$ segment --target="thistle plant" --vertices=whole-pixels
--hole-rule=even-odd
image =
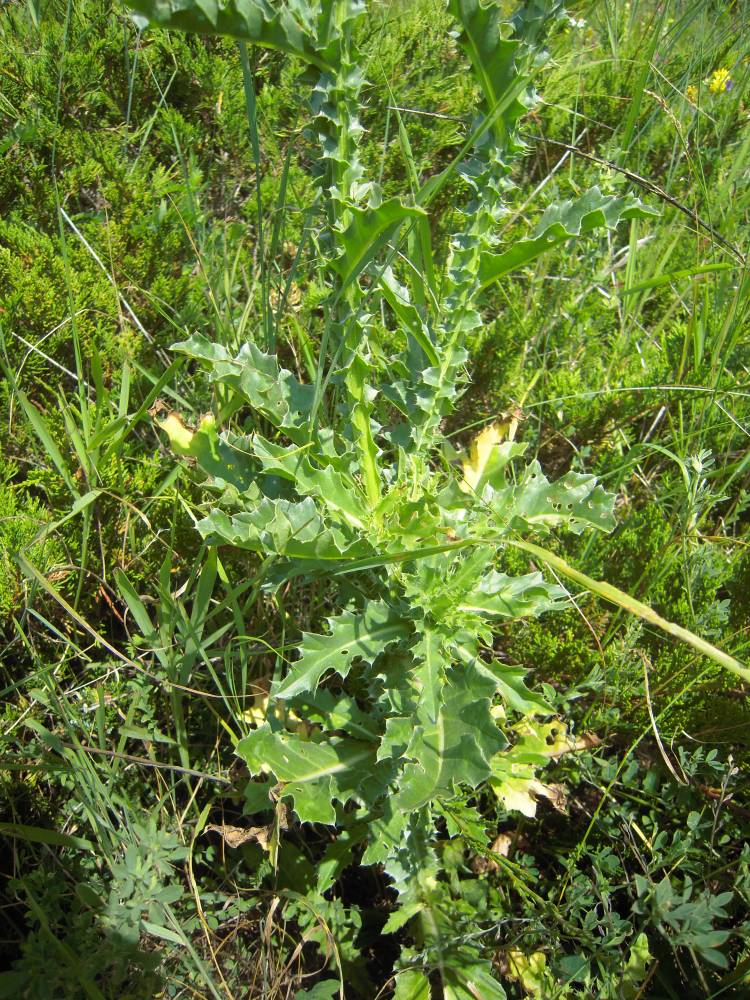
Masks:
[[[530,0],[503,24],[497,7],[474,0],[447,0],[458,40],[476,80],[479,100],[459,161],[405,198],[384,199],[359,159],[362,58],[357,46],[358,27],[368,14],[363,0],[128,0],[154,24],[228,36],[282,51],[299,61],[316,143],[317,280],[326,292],[314,382],[304,383],[282,365],[264,331],[234,352],[196,333],[174,348],[206,367],[218,404],[194,432],[166,420],[175,450],[198,461],[211,491],[208,513],[197,525],[206,542],[258,553],[266,588],[325,580],[340,597],[321,633],[302,633],[298,655],[273,676],[263,720],[235,748],[255,779],[248,785],[248,809],[260,811],[281,800],[305,823],[327,824],[338,833],[318,877],[318,899],[355,857],[361,865],[381,865],[399,896],[387,932],[411,921],[416,949],[402,953],[396,997],[429,997],[431,970],[438,970],[445,998],[504,997],[479,947],[453,932],[450,893],[441,876],[435,837],[459,837],[488,854],[485,820],[475,804],[480,788],[497,796],[505,808],[533,814],[537,795],[555,796],[541,773],[549,759],[569,746],[564,727],[540,693],[526,686],[523,669],[498,662],[492,644],[498,625],[567,606],[567,590],[537,570],[516,577],[503,571],[507,549],[520,547],[585,586],[684,637],[740,674],[742,666],[604,584],[595,585],[538,543],[551,531],[611,530],[614,499],[589,475],[572,472],[551,483],[508,426],[490,425],[478,437],[458,472],[442,430],[467,382],[467,341],[482,324],[483,294],[494,282],[560,244],[650,213],[636,198],[604,196],[597,188],[548,210],[527,238],[502,246],[498,233],[513,164],[523,150],[518,121],[534,104],[533,76],[545,59],[544,38],[563,14],[558,0]],[[455,170],[466,194],[445,260],[440,262],[432,249],[429,206]],[[395,352],[390,354],[379,331],[385,314]]]

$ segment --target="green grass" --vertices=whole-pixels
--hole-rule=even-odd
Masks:
[[[395,939],[380,932],[393,901],[378,870],[347,869],[335,883],[325,912],[310,912],[303,898],[328,847],[324,827],[283,833],[278,867],[254,840],[234,849],[206,827],[259,825],[231,741],[249,732],[254,694],[307,628],[317,630],[331,603],[328,591],[260,593],[253,558],[205,548],[191,527],[203,495],[190,468],[176,464],[147,411],[158,399],[192,421],[209,406],[209,388],[167,348],[195,329],[229,346],[259,332],[263,281],[288,302],[276,332],[287,363],[309,376],[322,290],[295,280],[310,188],[295,69],[280,57],[250,53],[257,100],[262,228],[239,56],[233,43],[136,30],[120,6],[79,1],[8,6],[1,19],[0,306],[5,380],[0,392],[4,453],[0,470],[0,556],[2,876],[0,996],[33,998],[189,996],[293,996],[324,969],[346,980],[346,997],[388,995]],[[606,579],[745,662],[750,661],[749,541],[750,415],[747,246],[750,205],[750,27],[743,4],[599,1],[570,7],[586,23],[557,36],[540,83],[544,106],[522,126],[528,142],[505,225],[509,241],[552,202],[600,182],[617,192],[647,180],[643,196],[661,217],[555,253],[493,292],[471,354],[474,383],[449,427],[458,448],[480,424],[520,404],[520,434],[550,476],[569,467],[598,474],[621,497],[613,536],[558,544],[557,552],[590,576]],[[507,628],[497,654],[527,667],[579,733],[594,733],[603,743],[556,763],[553,777],[568,788],[567,816],[544,804],[533,821],[483,804],[523,878],[502,867],[477,883],[463,876],[487,864],[470,840],[444,847],[462,934],[480,937],[502,974],[512,950],[543,954],[559,985],[538,987],[545,996],[744,997],[749,987],[748,703],[743,683],[664,636],[581,593],[575,611]],[[398,125],[408,134],[413,168],[423,179],[448,165],[460,146],[470,87],[438,0],[375,5],[369,39],[366,164],[381,170],[385,191],[397,190],[409,165]],[[453,216],[454,191],[448,184],[431,208],[434,246],[442,247]],[[640,932],[654,956],[632,994],[620,991]],[[713,94],[705,82],[720,66],[730,69],[733,89]],[[261,227],[286,268],[258,250]],[[529,557],[509,555],[508,571],[528,571]],[[507,995],[525,995],[511,976]]]

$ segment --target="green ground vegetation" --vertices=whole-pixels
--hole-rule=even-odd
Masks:
[[[323,631],[334,597],[328,585],[267,593],[256,586],[259,558],[203,543],[194,528],[206,498],[198,469],[176,460],[156,422],[174,410],[192,427],[213,403],[206,376],[169,346],[197,332],[230,349],[260,336],[264,296],[279,309],[279,354],[305,381],[312,377],[325,289],[303,279],[315,154],[300,101],[299,65],[277,53],[249,51],[257,105],[251,119],[236,42],[143,28],[123,6],[99,0],[23,0],[0,10],[0,428],[0,748],[1,998],[333,997],[343,979],[346,997],[418,997],[394,963],[421,952],[418,935],[395,919],[393,891],[377,866],[337,868],[335,843],[325,825],[289,823],[269,849],[261,830],[268,826],[232,742],[255,723],[273,668],[298,647],[302,630]],[[502,239],[512,242],[552,204],[598,184],[607,194],[637,193],[656,214],[552,252],[493,288],[471,342],[471,386],[445,428],[458,458],[487,422],[518,420],[518,436],[552,479],[571,469],[594,474],[618,497],[612,534],[552,538],[551,548],[586,573],[614,584],[745,662],[750,662],[750,303],[747,252],[750,205],[750,18],[741,0],[575,0],[537,81],[542,103],[521,124],[526,150],[515,169]],[[750,995],[749,707],[746,684],[696,653],[583,591],[566,612],[504,625],[494,643],[501,662],[523,666],[579,742],[546,773],[560,794],[527,817],[480,790],[440,818],[446,833],[441,861],[455,910],[452,938],[480,948],[509,997],[745,997]],[[367,59],[362,160],[388,193],[403,193],[407,173],[423,180],[447,166],[459,152],[476,96],[441,0],[373,1],[360,44]],[[457,179],[431,205],[430,230],[438,254],[455,224]],[[482,811],[493,850],[482,850],[462,808]],[[539,568],[520,550],[503,567],[516,574]],[[324,892],[313,894],[326,864],[332,874]]]

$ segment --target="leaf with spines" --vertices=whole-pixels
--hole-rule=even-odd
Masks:
[[[401,905],[419,900],[436,878],[439,870],[437,859],[432,843],[432,822],[427,808],[411,810],[407,813],[399,812],[398,804],[390,797],[383,806],[385,816],[390,816],[389,822],[380,825],[379,831],[383,836],[377,849],[386,873],[392,879],[392,888],[399,894]],[[367,851],[362,863],[373,863],[368,857]]]
[[[197,527],[203,537],[211,544],[231,544],[237,547],[264,554],[271,553],[290,558],[306,560],[337,560],[367,555],[371,550],[364,539],[350,537],[337,527],[326,523],[312,498],[308,497],[298,503],[282,499],[274,500],[264,497],[245,509],[231,515],[218,508],[197,523]]]
[[[331,630],[330,634],[303,633],[300,659],[293,663],[288,674],[272,693],[276,698],[289,699],[305,692],[314,692],[322,676],[328,671],[333,671],[345,678],[355,660],[359,658],[370,664],[392,644],[407,638],[410,632],[409,626],[400,615],[384,602],[369,602],[363,611],[354,613],[346,611],[328,620]]]
[[[393,236],[401,224],[408,219],[416,219],[425,217],[424,209],[407,205],[397,198],[391,198],[378,205],[363,208],[353,205],[348,206],[349,221],[339,236],[339,242],[344,252],[340,257],[332,261],[332,267],[340,274],[343,289],[357,278],[378,252]]]
[[[327,506],[332,516],[352,527],[363,529],[367,516],[364,503],[365,499],[355,481],[348,475],[326,466],[316,468],[309,459],[306,448],[282,446],[269,441],[257,433],[252,440],[253,451],[266,474],[277,475],[294,483],[298,493],[317,497]]]
[[[439,365],[439,358],[434,340],[428,325],[418,309],[411,301],[408,290],[397,281],[390,267],[386,267],[381,277],[380,288],[383,296],[399,321],[400,326],[413,340],[429,363],[434,366]]]
[[[328,43],[325,51],[316,44],[315,34],[309,28],[314,9],[306,3],[272,3],[268,0],[127,0],[129,6],[151,23],[162,27],[212,35],[224,35],[284,52],[297,57],[323,70],[334,68],[331,59],[337,50]],[[324,0],[323,9],[332,8],[331,0]]]
[[[478,614],[484,616],[511,619],[533,616],[537,617],[544,612],[564,607],[567,602],[567,592],[557,584],[549,584],[540,573],[532,573],[521,576],[511,576],[491,570],[481,578],[475,589],[463,595],[458,606],[458,610]]]
[[[236,753],[242,757],[253,775],[269,769],[284,786],[277,793],[282,798],[291,796],[294,800],[294,807],[301,821],[334,824],[336,817],[333,800],[337,799],[342,805],[353,798],[365,803],[374,802],[385,791],[389,774],[388,765],[376,764],[374,744],[332,737],[324,743],[315,743],[287,731],[273,732],[267,722],[238,743]]]
[[[222,346],[211,342],[197,334],[186,340],[173,345],[173,349],[202,362],[208,367],[211,381],[228,386],[241,395],[251,407],[263,414],[270,422],[298,444],[308,444],[309,420],[315,397],[315,390],[313,386],[300,383],[290,371],[280,367],[276,356],[264,353],[253,343],[245,343],[235,356]]]
[[[411,651],[417,664],[410,673],[411,683],[416,692],[418,708],[420,719],[430,723],[436,723],[441,709],[442,695],[447,669],[449,664],[444,651],[444,638],[438,631],[426,628]]]
[[[325,731],[334,732],[340,731],[353,738],[378,742],[378,719],[368,712],[363,711],[353,697],[339,692],[335,694],[328,690],[319,688],[314,694],[304,694],[295,698],[295,711],[308,723],[321,726]],[[378,760],[382,759],[378,750]]]
[[[415,762],[407,764],[401,776],[395,800],[398,808],[407,812],[428,804],[431,800],[453,792],[455,785],[463,783],[476,787],[490,775],[489,760],[506,742],[490,714],[491,699],[495,691],[495,683],[471,667],[452,667],[446,674],[446,681],[442,690],[442,700],[436,718],[430,718],[430,709],[420,704],[417,710],[414,735],[404,757]]]
[[[517,120],[528,109],[523,99],[527,84],[526,78],[519,73],[517,58],[521,44],[520,39],[503,37],[502,26],[503,21],[499,7],[493,3],[486,4],[479,0],[449,0],[449,10],[462,27],[457,38],[469,59],[483,94],[486,112],[495,115],[494,130],[499,142],[504,145]],[[498,113],[504,102],[506,106]]]
[[[578,199],[566,201],[552,206],[544,213],[531,238],[518,240],[507,250],[501,253],[487,252],[482,254],[479,272],[480,288],[486,288],[506,274],[530,263],[544,253],[571,239],[588,235],[599,229],[615,229],[620,222],[635,219],[649,218],[658,214],[644,205],[639,199],[629,195],[622,197],[604,195],[598,187],[593,187]]]
[[[475,637],[468,632],[455,635],[451,644],[451,650],[460,661],[474,667],[478,672],[494,681],[497,692],[509,707],[524,716],[552,714],[553,710],[539,692],[530,690],[524,682],[524,677],[527,672],[524,668],[505,664],[493,659],[486,661],[479,656]]]
[[[496,490],[490,485],[485,487],[482,498],[501,527],[518,529],[531,528],[544,531],[560,525],[579,535],[587,526],[610,532],[615,526],[614,510],[615,496],[603,490],[593,475],[570,472],[555,482],[549,482],[537,461],[530,464],[516,483]]]

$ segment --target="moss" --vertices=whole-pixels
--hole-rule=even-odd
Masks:
[[[63,547],[51,533],[39,541],[35,541],[49,522],[50,516],[43,504],[22,485],[14,485],[13,480],[18,471],[12,464],[5,464],[0,469],[0,630],[5,630],[11,616],[20,613],[24,603],[24,582],[15,557],[19,552],[45,575],[50,574],[66,562]]]

